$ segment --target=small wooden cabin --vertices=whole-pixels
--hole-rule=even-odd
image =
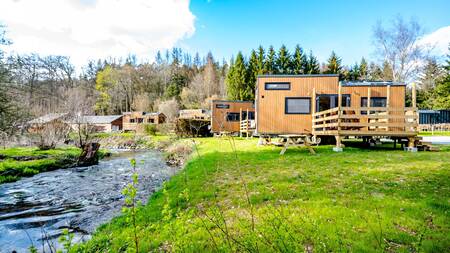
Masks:
[[[411,147],[412,137],[417,135],[417,125],[418,121],[417,109],[415,105],[415,89],[413,89],[413,107],[409,108],[405,107],[406,84],[387,82],[339,82],[339,75],[262,75],[257,78],[256,107],[256,131],[259,136],[271,136],[285,134],[299,134],[317,136],[335,136],[339,148],[341,138],[346,136],[379,137],[402,137],[409,138]]]
[[[28,132],[32,133],[36,133],[42,130],[48,126],[50,126],[60,128],[68,128],[69,126],[70,125],[66,123],[66,121],[69,117],[69,113],[51,113],[44,115],[27,122],[28,128],[27,127]]]
[[[75,117],[68,122],[73,130],[78,131],[79,126],[88,126],[92,128],[96,132],[103,132],[107,133],[121,131],[123,126],[123,115],[106,115],[104,116],[81,116]]]
[[[157,112],[141,112],[135,111],[137,112],[124,112],[123,115],[123,130],[126,131],[132,131],[143,130],[138,128],[141,126],[141,127],[145,124],[161,124],[165,122],[166,118],[166,117],[163,113]]]
[[[241,126],[243,120],[253,121],[255,118],[255,109],[253,101],[221,100],[212,100],[211,117],[211,132],[216,133],[224,132],[235,133],[240,132]]]
[[[206,111],[208,110],[200,109],[185,109],[179,111],[179,119],[202,120],[209,120],[210,118],[210,112]]]

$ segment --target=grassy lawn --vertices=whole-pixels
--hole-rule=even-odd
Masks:
[[[205,138],[196,140],[200,157],[195,152],[184,169],[175,176],[140,209],[136,217],[139,252],[158,251],[171,251],[202,252],[206,251],[261,252],[348,252],[446,252],[450,247],[450,147],[442,147],[440,152],[427,152],[411,153],[398,150],[371,150],[346,147],[343,153],[333,153],[330,146],[318,146],[316,155],[310,155],[306,149],[291,148],[281,157],[279,147],[256,147],[256,140]],[[101,227],[88,243],[76,246],[72,251],[101,252],[123,252],[134,249],[134,227],[130,225],[132,219],[120,217]]]
[[[432,133],[431,131],[427,131],[425,132],[420,132],[419,135],[422,136],[450,136],[450,131],[435,131]]]
[[[74,163],[80,154],[80,149],[73,147],[67,147],[48,150],[39,150],[38,148],[28,147],[17,147],[15,148],[0,149],[0,175],[0,184],[3,183],[16,181],[25,176],[31,176],[46,171],[63,168]],[[100,150],[100,157],[104,156],[105,152],[106,151]],[[28,158],[25,160],[22,158],[24,157]]]

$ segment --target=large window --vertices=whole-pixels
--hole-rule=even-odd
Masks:
[[[265,90],[290,90],[290,83],[288,82],[269,82],[265,83]]]
[[[285,113],[288,114],[310,114],[311,110],[310,111],[311,103],[311,99],[308,97],[286,97],[285,100]]]
[[[387,105],[387,98],[385,97],[371,97],[370,102],[370,107],[386,107]],[[367,107],[367,102],[368,98],[366,97],[362,97],[361,100],[361,107]]]
[[[230,105],[228,104],[216,104],[216,108],[221,109],[229,109],[230,107]]]
[[[226,121],[240,121],[240,113],[238,113],[228,112],[227,115],[226,119],[228,120]]]
[[[255,118],[255,113],[253,111],[249,111],[248,114],[248,118],[250,120],[254,120]],[[242,114],[242,120],[243,120],[247,119],[247,111],[243,111]]]
[[[322,94],[317,96],[316,110],[317,112],[326,110],[331,109],[337,107],[338,103],[338,95],[336,94],[329,94],[331,95],[326,94]],[[351,97],[349,94],[345,94],[343,95],[342,96],[342,101],[341,106],[344,107],[350,107],[351,105]]]

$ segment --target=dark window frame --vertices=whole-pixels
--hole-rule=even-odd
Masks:
[[[229,109],[230,108],[230,104],[226,104],[220,103],[221,104],[217,104],[216,103],[215,108],[220,109]]]
[[[130,118],[130,122],[129,120],[130,123],[135,123],[136,122],[135,118]]]
[[[307,115],[311,114],[311,97],[285,97],[285,114],[292,114],[303,115]],[[287,103],[289,99],[304,99],[309,101],[309,104],[308,113],[292,112],[288,112],[288,106],[287,108],[288,103]]]
[[[319,112],[319,99],[321,96],[326,97],[336,97],[336,104],[338,100],[338,94],[317,94],[316,97],[316,112]],[[351,94],[342,94],[342,102],[349,101],[348,106],[345,106],[341,104],[341,107],[351,107],[352,102],[351,99]],[[334,107],[335,108],[338,106]]]
[[[242,113],[242,120],[246,120],[247,118],[247,111],[245,110],[243,110]],[[253,116],[248,120],[254,120],[255,118],[255,112],[253,111],[249,111],[248,110],[250,116]]]
[[[239,122],[241,120],[240,117],[240,113],[234,112],[227,112],[226,117],[226,121],[231,122]],[[234,118],[238,118],[236,119],[230,120],[230,119],[229,115],[233,114],[231,115],[236,115],[238,116]]]
[[[387,107],[387,97],[382,97],[379,96],[375,97],[371,97],[371,102],[375,100],[373,99],[384,99],[385,101],[385,106],[374,106],[370,105],[370,107]],[[361,97],[361,104],[360,102],[361,107],[367,107],[368,107],[367,102],[368,97]],[[366,100],[366,104],[365,106],[363,105],[363,101],[364,99]]]
[[[291,90],[291,83],[289,82],[266,82],[264,86],[265,90]],[[268,88],[268,85],[278,85],[276,84],[284,85],[288,85],[288,87],[286,88]]]

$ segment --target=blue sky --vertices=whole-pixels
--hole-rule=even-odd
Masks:
[[[372,30],[378,19],[387,23],[399,14],[407,20],[414,16],[424,26],[426,34],[423,40],[432,43],[438,43],[439,55],[444,55],[450,42],[450,0],[385,0],[349,1],[259,0],[113,0],[0,0],[0,23],[6,25],[8,38],[12,40],[12,45],[2,47],[8,53],[38,53],[42,55],[67,55],[77,67],[85,65],[88,60],[104,59],[109,57],[124,58],[133,53],[143,61],[153,61],[158,50],[165,50],[177,46],[193,54],[197,52],[204,56],[210,50],[220,62],[224,57],[227,61],[240,50],[248,56],[251,49],[262,45],[266,48],[271,45],[278,49],[283,43],[292,51],[296,44],[300,44],[306,51],[312,50],[322,63],[326,60],[333,49],[342,58],[344,64],[348,65],[360,60],[362,56],[373,59]]]
[[[342,58],[344,64],[352,64],[363,56],[372,59],[374,49],[372,43],[372,28],[379,20],[387,24],[398,14],[408,20],[412,17],[417,18],[424,28],[426,33],[431,33],[442,27],[450,26],[450,0],[426,1],[411,0],[381,1],[303,1],[249,0],[245,1],[231,0],[191,0],[190,9],[196,17],[195,26],[196,30],[192,37],[180,41],[179,45],[185,47],[190,51],[198,51],[202,54],[206,54],[209,49],[219,59],[228,59],[240,50],[248,55],[251,50],[261,44],[266,48],[271,45],[278,49],[283,43],[292,50],[298,42],[306,51],[312,50],[321,62],[325,61],[333,49]]]

